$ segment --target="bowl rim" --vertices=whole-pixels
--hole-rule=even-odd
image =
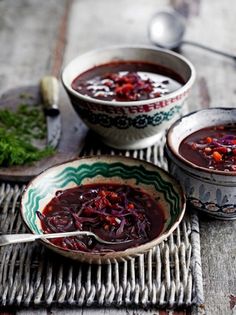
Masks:
[[[205,168],[197,165],[184,158],[179,152],[179,146],[175,149],[171,139],[172,135],[174,132],[175,127],[176,127],[181,124],[184,119],[193,116],[198,113],[202,113],[211,111],[218,110],[225,112],[229,112],[233,110],[236,111],[236,108],[232,107],[211,107],[209,108],[196,110],[185,115],[176,120],[170,127],[167,132],[166,137],[166,147],[170,152],[173,156],[175,160],[181,163],[189,169],[193,171],[211,175],[213,174],[216,175],[221,175],[231,177],[235,177],[236,173],[231,171],[228,172],[217,170]],[[213,123],[209,123],[209,125],[205,127],[197,129],[195,132],[204,128],[210,127],[216,125]],[[194,132],[190,132],[188,136],[192,134]]]
[[[62,70],[61,75],[61,79],[62,83],[66,90],[70,92],[73,96],[78,97],[84,101],[91,102],[102,105],[117,106],[132,106],[144,105],[164,101],[182,94],[190,89],[194,82],[196,78],[196,72],[195,68],[191,62],[185,57],[177,53],[167,49],[160,48],[156,48],[152,46],[148,45],[113,45],[108,47],[94,49],[79,55],[72,59]],[[186,64],[189,68],[190,72],[190,76],[186,83],[179,88],[179,89],[161,97],[146,100],[138,101],[109,101],[101,100],[84,95],[72,89],[71,84],[69,84],[65,78],[65,74],[69,67],[77,60],[83,57],[89,56],[104,51],[112,51],[117,49],[129,49],[138,50],[140,49],[149,51],[153,51],[157,53],[160,52],[170,55],[180,60]],[[86,70],[93,69],[89,68]]]
[[[20,213],[22,220],[28,231],[33,234],[37,234],[29,227],[25,219],[23,212],[23,203],[26,197],[28,190],[32,185],[38,178],[43,177],[46,173],[50,172],[60,166],[64,165],[68,165],[74,162],[84,160],[93,159],[97,159],[102,160],[105,158],[113,159],[111,160],[116,161],[128,160],[140,163],[156,168],[157,171],[163,173],[167,178],[167,179],[172,181],[180,194],[180,200],[182,204],[182,208],[179,214],[178,218],[174,223],[170,229],[159,235],[152,240],[138,246],[131,247],[126,249],[122,251],[106,252],[101,253],[87,252],[64,249],[50,242],[50,241],[41,239],[40,242],[41,242],[48,247],[52,247],[53,248],[62,255],[66,257],[66,253],[72,253],[80,255],[88,256],[88,259],[85,259],[85,261],[91,260],[92,262],[99,261],[99,264],[108,261],[106,260],[122,259],[126,257],[132,257],[145,252],[150,249],[159,244],[169,236],[178,226],[182,220],[186,210],[186,198],[185,194],[181,185],[172,175],[162,168],[152,163],[145,160],[137,159],[132,157],[120,156],[113,156],[103,154],[105,155],[93,156],[85,156],[73,159],[69,161],[55,165],[46,169],[39,174],[30,181],[26,186],[23,191],[20,204]]]

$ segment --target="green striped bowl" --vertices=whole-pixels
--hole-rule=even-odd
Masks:
[[[109,261],[114,261],[135,256],[145,251],[158,244],[168,236],[179,224],[184,214],[185,208],[185,198],[182,190],[179,184],[166,172],[160,168],[150,163],[136,159],[116,156],[92,156],[78,159],[53,167],[43,172],[29,183],[23,194],[21,204],[21,211],[22,217],[26,225],[32,233],[39,234],[43,234],[40,222],[36,214],[36,210],[42,212],[44,208],[55,195],[57,190],[63,190],[83,184],[100,183],[109,183],[126,184],[135,187],[139,187],[159,200],[160,205],[165,210],[165,224],[162,233],[151,241],[136,247],[129,248],[123,251],[103,253],[88,253],[77,251],[65,250],[54,245],[47,240],[42,241],[46,246],[60,254],[70,258],[85,262],[94,263],[105,263]]]

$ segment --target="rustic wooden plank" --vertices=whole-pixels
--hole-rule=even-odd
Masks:
[[[202,259],[205,299],[206,310],[207,314],[231,314],[230,305],[230,294],[235,294],[236,283],[235,264],[236,249],[235,245],[236,235],[236,226],[235,222],[222,222],[201,217],[200,226],[201,237]],[[234,61],[202,50],[191,47],[186,45],[181,48],[183,52],[194,64],[196,68],[198,77],[189,103],[191,111],[198,108],[219,106],[230,107],[235,107],[235,81],[236,77]],[[236,50],[236,44],[233,40],[234,32],[234,20],[236,9],[232,1],[226,0],[224,4],[220,1],[208,2],[210,1],[201,1],[199,11],[199,15],[188,20],[188,28],[186,34],[186,38],[204,43],[216,48],[234,53]]]
[[[114,1],[106,0],[82,0],[74,2],[70,12],[70,20],[68,34],[68,45],[64,59],[66,63],[79,53],[95,48],[115,44],[149,44],[147,36],[147,22],[156,10],[166,7],[170,4],[188,17],[188,28],[186,34],[186,38],[202,42],[216,48],[236,52],[236,43],[234,39],[236,8],[234,0],[194,1],[195,8],[191,7],[188,1],[144,0],[130,1],[127,5],[127,0]],[[1,46],[0,59],[0,93],[19,84],[27,85],[37,81],[47,72],[58,67],[52,64],[52,56],[55,52],[55,37],[66,14],[65,9],[68,3],[62,0],[49,0],[42,5],[40,1],[35,0],[21,1],[8,0],[0,2],[0,24],[1,28],[0,37]],[[230,314],[230,294],[235,295],[235,289],[236,229],[235,222],[223,222],[201,218],[202,261],[207,314]],[[235,106],[235,65],[233,61],[186,45],[182,47],[182,53],[193,62],[196,68],[198,77],[189,102],[190,111],[201,107],[218,106]],[[133,314],[122,310],[99,310],[104,314],[111,314],[115,312],[119,314]],[[69,106],[65,111],[69,120],[73,112]],[[24,310],[17,314],[37,314],[29,310]],[[82,313],[90,314],[91,309],[83,309]],[[38,314],[46,314],[44,310],[37,310]],[[54,314],[58,314],[58,309],[52,309]],[[146,314],[140,310],[135,314]],[[80,310],[76,310],[76,314],[80,314]],[[73,124],[68,128],[74,128]],[[68,314],[67,310],[63,311]]]
[[[0,41],[3,48],[0,53],[0,62],[1,66],[0,75],[0,93],[5,92],[9,88],[11,95],[13,87],[19,87],[23,90],[28,89],[28,85],[33,86],[37,89],[37,85],[42,76],[49,73],[53,74],[57,76],[60,74],[62,60],[64,53],[66,38],[66,30],[68,15],[70,10],[71,0],[50,0],[43,8],[38,1],[22,1],[14,2],[10,0],[9,2],[0,2],[1,21],[3,32],[0,33]],[[38,174],[50,166],[75,158],[79,155],[86,129],[74,112],[61,86],[61,92],[59,105],[62,115],[62,133],[57,152],[53,157],[40,161],[29,167],[28,172],[26,167],[14,167],[11,171],[3,168],[0,172],[1,178],[5,180],[25,181]],[[4,100],[0,105],[4,107]],[[13,101],[17,104],[20,100]],[[9,42],[14,43],[9,46]],[[5,58],[8,62],[4,62]]]
[[[235,106],[235,80],[236,76],[235,69],[235,61],[188,45],[182,45],[182,53],[191,60],[196,67],[197,75],[197,79],[189,103],[189,107],[191,111],[201,107],[215,107],[219,106],[230,107]],[[205,1],[201,1],[198,16],[193,16],[187,20],[187,27],[185,39],[196,41],[212,47],[233,53],[236,53],[236,44],[234,40],[234,17],[236,13],[236,8],[232,0],[227,0],[223,3],[219,0],[213,2]]]
[[[201,1],[199,0],[185,1],[187,0],[170,0],[170,4],[173,8],[175,10],[184,16],[184,17],[189,18],[192,16],[198,16],[199,12],[200,6]]]
[[[55,45],[55,38],[57,34],[58,27],[58,23],[63,15],[66,2],[65,0],[50,0],[45,2],[43,6],[41,2],[36,0],[17,1],[11,0],[0,2],[1,28],[0,37],[1,47],[0,58],[1,69],[0,70],[0,94],[6,90],[21,85],[31,85],[37,82],[41,77],[47,73],[51,67]]]
[[[64,62],[66,63],[77,55],[92,49],[100,48],[109,45],[136,44],[151,45],[147,35],[147,25],[150,18],[159,7],[167,7],[168,3],[168,0],[147,0],[149,1],[141,0],[127,2],[127,0],[112,1],[108,0],[97,1],[91,0],[80,0],[74,2],[72,6],[68,30],[68,48],[67,46]]]
[[[106,308],[102,309],[98,308],[91,308],[73,309],[67,310],[59,309],[55,308],[57,309],[51,309],[50,311],[50,315],[103,315],[154,315],[188,315],[190,314],[184,311],[177,311],[153,310],[133,309],[129,309],[125,310],[124,308]],[[28,314],[26,315],[30,315],[32,314]]]
[[[44,309],[24,309],[17,311],[17,315],[48,315],[48,311]]]
[[[202,262],[203,266],[204,282],[206,301],[206,307],[210,315],[211,314],[230,314],[230,295],[235,294],[236,286],[236,267],[235,269],[236,261],[236,222],[234,221],[230,222],[226,221],[221,222],[216,220],[212,220],[202,217],[201,220],[201,233],[202,243]]]
[[[65,309],[54,308],[46,310],[40,309],[24,309],[17,312],[17,315],[72,315],[125,315],[179,315],[190,315],[190,313],[183,311],[174,311],[168,310],[170,311],[160,310],[161,311],[155,310],[130,309],[126,310],[122,308],[121,309],[115,308],[103,308],[105,309],[97,308],[83,308]],[[0,313],[2,315],[12,315],[14,314],[6,313]]]
[[[62,66],[64,54],[67,38],[67,28],[68,20],[71,9],[71,7],[73,0],[65,0],[64,9],[63,15],[61,17],[60,22],[58,26],[57,34],[54,47],[53,56],[51,59],[51,74],[57,77],[58,79],[60,76],[61,66]]]

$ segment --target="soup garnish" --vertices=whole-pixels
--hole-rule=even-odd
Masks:
[[[181,143],[179,149],[179,153],[187,160],[197,165],[197,166],[204,167],[209,169],[223,171],[227,172],[232,171],[236,171],[236,125],[219,125],[201,129],[193,133],[184,139]]]
[[[173,71],[162,66],[145,62],[126,61],[119,61],[97,66],[77,76],[72,83],[72,88],[82,94],[93,98],[110,101],[136,101],[152,99],[168,94],[180,88],[184,83],[183,79]]]
[[[19,165],[31,164],[36,161],[50,156],[54,154],[55,150],[48,146],[44,147],[43,144],[47,131],[45,117],[41,105],[37,104],[30,106],[27,104],[19,104],[14,111],[9,108],[0,108],[0,167],[9,167]]]
[[[153,199],[150,195],[140,189],[126,185],[112,184],[92,184],[88,185],[83,185],[62,191],[57,191],[55,196],[44,209],[42,213],[37,212],[39,218],[41,222],[42,228],[45,233],[52,233],[79,230],[84,230],[93,232],[105,240],[112,241],[123,241],[130,240],[129,243],[109,245],[100,244],[90,237],[84,236],[77,236],[60,238],[49,240],[54,244],[65,249],[83,251],[98,251],[123,250],[130,246],[137,246],[146,242],[154,238],[160,234],[164,225],[164,214],[157,201]]]

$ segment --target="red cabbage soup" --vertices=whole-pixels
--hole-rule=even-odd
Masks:
[[[48,203],[42,213],[37,212],[44,233],[49,233],[64,232],[78,230],[92,231],[105,240],[112,241],[131,241],[126,243],[111,245],[101,244],[91,237],[83,236],[78,236],[59,238],[49,240],[54,244],[64,249],[79,251],[90,251],[94,252],[111,251],[118,251],[143,244],[157,237],[163,230],[165,219],[163,210],[155,199],[141,189],[132,187],[127,185],[101,183],[95,184],[83,185],[62,191],[57,191],[54,198]]]
[[[72,88],[81,94],[97,99],[109,101],[138,101],[147,100],[163,96],[179,89],[185,82],[177,73],[163,66],[146,62],[138,61],[119,61],[100,65],[90,69],[76,77],[72,83]]]
[[[191,134],[182,141],[179,148],[179,153],[187,160],[193,163],[198,166],[214,170],[229,172],[236,172],[236,124],[229,124],[225,125],[219,125],[201,129]]]

